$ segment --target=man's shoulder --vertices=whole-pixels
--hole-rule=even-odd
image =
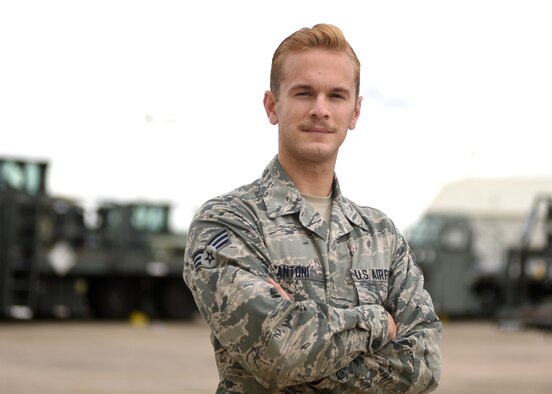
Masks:
[[[258,210],[262,211],[266,209],[262,200],[267,196],[273,194],[269,191],[280,187],[277,179],[282,173],[276,158],[273,158],[263,171],[262,176],[256,179],[252,183],[245,184],[225,193],[212,198],[205,202],[199,211],[211,210],[215,206],[232,210],[236,210],[244,209],[256,211]]]
[[[357,213],[365,224],[370,227],[384,227],[389,229],[395,232],[396,228],[392,219],[383,211],[377,208],[370,206],[364,205],[360,205],[347,198],[344,198],[347,204],[353,211]]]
[[[345,198],[348,204],[349,204],[358,212],[364,215],[366,215],[376,217],[387,217],[387,215],[381,210],[377,208],[371,206],[365,205],[361,205],[349,199]]]

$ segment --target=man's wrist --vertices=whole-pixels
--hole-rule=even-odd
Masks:
[[[389,341],[389,315],[383,306],[375,304],[371,304],[369,305],[363,305],[359,307],[362,316],[362,320],[358,325],[359,327],[369,331],[368,342],[368,352],[373,353],[377,351]]]

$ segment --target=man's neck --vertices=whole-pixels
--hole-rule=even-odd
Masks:
[[[286,159],[283,163],[280,159],[280,163],[300,193],[314,196],[325,197],[331,194],[333,185],[335,162],[329,162],[317,163],[309,162],[295,163]]]

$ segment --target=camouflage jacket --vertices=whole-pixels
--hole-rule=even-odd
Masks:
[[[423,288],[423,277],[405,240],[386,216],[376,209],[358,206],[341,195],[338,182],[335,178],[330,225],[303,199],[275,157],[257,181],[206,202],[196,214],[189,228],[184,263],[184,280],[192,291],[200,312],[212,331],[211,337],[220,378],[217,393],[420,393],[435,390],[440,376],[440,349],[441,323],[435,314],[430,296]],[[397,339],[388,342],[386,309],[397,322]],[[292,301],[285,300],[266,279],[270,277],[277,281],[290,296]]]

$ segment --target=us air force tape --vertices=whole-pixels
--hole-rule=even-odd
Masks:
[[[195,269],[204,268],[211,269],[217,267],[217,252],[226,246],[230,244],[230,242],[227,231],[224,228],[223,230],[214,235],[207,243],[206,247],[198,250],[194,252],[193,259]]]

